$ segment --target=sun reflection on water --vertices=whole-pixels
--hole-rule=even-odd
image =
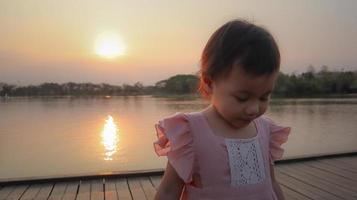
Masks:
[[[105,149],[105,155],[104,160],[113,160],[113,155],[116,153],[117,149],[117,145],[119,140],[118,133],[119,131],[116,125],[112,116],[108,115],[107,120],[106,118],[105,123],[102,132],[102,143]]]

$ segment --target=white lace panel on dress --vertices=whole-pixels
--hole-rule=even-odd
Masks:
[[[249,184],[253,184],[260,183],[265,177],[265,173],[263,159],[261,149],[259,144],[258,137],[253,139],[244,140],[236,139],[224,139],[228,150],[230,167],[231,177],[231,186],[237,186]]]

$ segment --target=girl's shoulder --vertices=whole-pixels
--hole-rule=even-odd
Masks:
[[[164,118],[158,121],[155,125],[156,132],[157,136],[157,140],[153,143],[155,152],[159,156],[167,156],[168,160],[182,180],[187,183],[192,180],[192,168],[194,160],[194,156],[193,139],[190,129],[189,120],[191,113],[182,113],[180,112]]]
[[[193,166],[195,155],[196,154],[194,144],[195,146],[194,137],[208,129],[202,121],[202,111],[196,111],[194,112],[189,112],[185,113],[179,112],[161,119],[155,124],[157,139],[154,143],[154,150],[158,156],[167,156],[168,160],[175,170],[181,179],[186,183],[190,183],[192,180]]]
[[[257,120],[260,125],[265,131],[268,135],[269,142],[270,158],[272,165],[274,161],[282,158],[284,151],[283,147],[282,149],[282,144],[287,142],[291,129],[290,127],[281,125],[275,122],[271,119],[267,117],[263,116],[262,116]]]
[[[179,132],[185,132],[189,131],[190,127],[197,123],[201,115],[201,112],[195,111],[197,112],[178,112],[174,114],[165,117],[159,120],[158,121],[155,125],[156,128],[160,128],[172,132],[171,130],[177,134]]]
[[[262,128],[266,130],[271,134],[272,134],[279,132],[290,132],[290,130],[291,128],[287,126],[281,125],[276,122],[270,118],[263,115],[264,116],[260,116],[256,121]]]

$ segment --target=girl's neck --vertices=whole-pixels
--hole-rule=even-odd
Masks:
[[[229,123],[214,107],[214,106],[210,105],[210,106],[203,110],[202,112],[203,114],[206,118],[211,127],[214,131],[214,132],[220,136],[232,138],[241,138],[243,139],[252,137],[256,135],[255,127],[253,123],[251,123],[247,126],[238,128]]]

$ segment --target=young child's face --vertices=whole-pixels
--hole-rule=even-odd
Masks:
[[[271,74],[263,75],[259,76],[248,74],[239,66],[234,66],[227,76],[213,81],[211,85],[211,103],[225,120],[232,126],[236,128],[241,128],[246,126],[254,119],[265,113],[267,109],[270,96],[275,84],[279,72],[275,72]]]

